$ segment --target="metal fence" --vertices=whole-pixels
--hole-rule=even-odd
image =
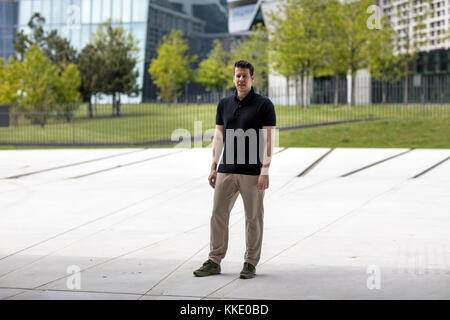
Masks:
[[[17,106],[11,107],[8,113],[5,109],[0,109],[0,123],[5,124],[0,129],[0,145],[77,145],[81,146],[134,145],[164,145],[178,143],[182,137],[206,136],[204,140],[209,140],[215,127],[217,103],[179,103],[170,105],[161,103],[127,104],[122,105],[119,117],[111,105],[94,105],[93,110],[93,118],[89,117],[87,105],[65,105],[53,106],[52,111],[42,112],[19,112]],[[275,108],[277,117],[277,127],[281,130],[346,122],[382,119],[417,119],[450,118],[450,104],[412,104],[408,105],[398,104],[367,104],[351,106],[346,104],[337,105],[323,104],[312,104],[305,106],[276,104]]]

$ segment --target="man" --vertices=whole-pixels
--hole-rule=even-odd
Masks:
[[[213,141],[213,156],[209,183],[214,190],[214,198],[210,229],[210,250],[208,259],[199,269],[194,271],[195,276],[207,276],[221,273],[220,264],[226,253],[228,245],[228,233],[229,215],[239,194],[242,196],[245,211],[246,239],[246,249],[243,268],[240,274],[241,279],[254,278],[260,257],[262,244],[264,207],[263,202],[264,194],[269,185],[269,178],[268,171],[273,150],[276,121],[275,108],[269,99],[254,92],[252,85],[254,80],[254,67],[248,61],[240,60],[235,63],[234,74],[235,94],[220,100],[217,108],[216,121],[216,129]],[[223,157],[217,170],[217,164],[225,142]]]

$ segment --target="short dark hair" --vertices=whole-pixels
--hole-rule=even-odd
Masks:
[[[250,73],[250,76],[253,76],[254,72],[254,68],[252,64],[249,62],[245,60],[240,60],[236,62],[235,61],[234,67],[237,68],[249,69]]]

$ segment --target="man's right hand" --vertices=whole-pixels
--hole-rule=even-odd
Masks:
[[[209,183],[212,188],[215,188],[216,179],[217,177],[217,173],[215,169],[211,169],[211,172],[208,178]]]

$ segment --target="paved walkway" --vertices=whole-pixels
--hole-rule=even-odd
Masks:
[[[450,299],[450,170],[450,149],[378,149],[278,148],[272,162],[269,188],[265,200],[265,229],[261,261],[257,268],[257,277],[250,280],[238,279],[245,249],[243,204],[239,197],[231,214],[229,251],[222,265],[222,275],[196,279],[191,273],[207,259],[209,244],[209,222],[212,206],[213,190],[207,182],[211,149],[98,149],[16,150],[0,151],[0,299]]]

